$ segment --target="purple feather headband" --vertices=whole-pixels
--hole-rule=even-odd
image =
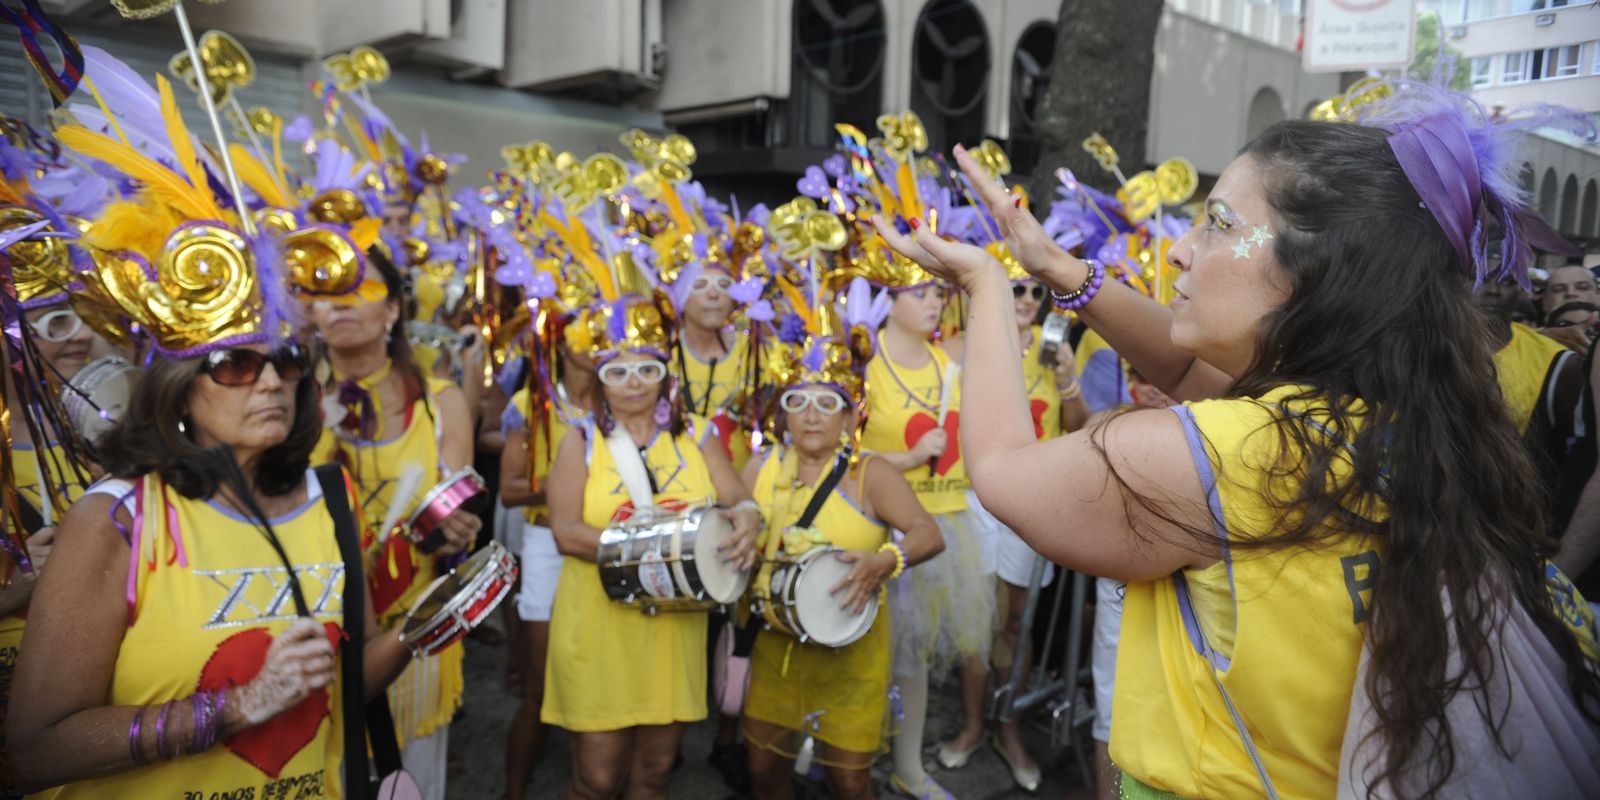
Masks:
[[[1388,142],[1406,176],[1455,249],[1461,265],[1473,275],[1476,285],[1511,276],[1526,288],[1529,284],[1528,269],[1534,259],[1534,249],[1570,256],[1580,253],[1532,209],[1517,182],[1517,149],[1523,135],[1542,127],[1559,127],[1585,137],[1594,136],[1594,125],[1582,114],[1548,105],[1514,119],[1490,118],[1477,103],[1465,96],[1418,81],[1395,81],[1393,95],[1366,107],[1357,121],[1389,130]],[[1502,238],[1499,269],[1491,271],[1488,240],[1490,223],[1497,224]]]

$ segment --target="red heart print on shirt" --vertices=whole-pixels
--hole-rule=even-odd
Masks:
[[[326,689],[317,689],[296,706],[261,725],[243,731],[224,741],[228,750],[276,780],[289,761],[314,739],[324,718],[329,716],[329,697]],[[206,690],[237,687],[246,684],[260,672],[273,636],[265,629],[256,628],[239,632],[221,642],[201,672],[197,689]],[[339,625],[324,623],[330,641],[337,647],[344,635]]]
[[[946,475],[961,460],[960,445],[958,433],[960,413],[956,410],[952,410],[947,413],[943,428],[947,435],[947,447],[935,466],[935,472],[941,476]],[[904,430],[904,439],[907,449],[912,448],[928,432],[938,427],[933,417],[925,413],[918,412],[909,419]]]
[[[1036,439],[1042,439],[1044,435],[1043,417],[1048,408],[1048,403],[1044,400],[1035,398],[1030,400],[1030,406],[1031,414],[1035,430]]]
[[[738,424],[724,414],[719,414],[710,420],[715,430],[718,439],[722,445],[725,453],[732,459],[732,441],[734,436],[739,434]]]
[[[416,578],[416,570],[413,562],[412,545],[406,537],[397,534],[391,536],[380,550],[368,576],[368,582],[375,613],[382,615],[409,589]]]

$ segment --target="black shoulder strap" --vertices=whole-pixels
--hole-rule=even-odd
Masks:
[[[850,462],[851,453],[848,449],[840,452],[833,468],[819,485],[809,503],[796,523],[797,528],[807,528],[811,526],[822,507],[847,470]]]
[[[36,533],[44,527],[44,521],[41,512],[25,499],[19,496],[18,500],[21,523],[25,532],[29,534]],[[44,502],[49,502],[47,497]]]
[[[367,730],[372,730],[372,749],[381,776],[400,769],[399,752],[385,692],[370,704],[364,704],[364,573],[354,515],[349,504],[341,465],[327,464],[315,468],[325,503],[335,523],[335,532],[345,569],[343,595],[346,638],[342,646],[341,671],[344,750],[345,795],[351,798],[364,798],[368,791]]]

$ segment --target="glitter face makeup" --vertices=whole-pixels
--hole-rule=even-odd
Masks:
[[[1230,249],[1236,259],[1248,259],[1252,254],[1252,247],[1263,246],[1274,238],[1267,225],[1250,225],[1222,201],[1214,200],[1207,203],[1207,212],[1212,229],[1223,233],[1237,233],[1239,237]]]

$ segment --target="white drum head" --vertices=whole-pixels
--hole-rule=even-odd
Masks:
[[[710,599],[719,603],[731,603],[737,600],[744,592],[748,582],[748,573],[737,569],[731,564],[724,561],[717,549],[734,534],[733,524],[714,508],[708,508],[701,517],[694,547],[694,561],[701,583]]]
[[[72,421],[85,441],[94,442],[124,416],[138,370],[122,359],[115,356],[104,356],[85,366],[72,382],[73,386],[63,393],[64,398],[72,399],[63,403],[71,409]],[[85,397],[94,404],[83,402]]]
[[[830,590],[850,573],[853,566],[839,558],[840,553],[830,552],[813,559],[798,578],[794,591],[797,615],[808,637],[819,644],[835,647],[843,646],[857,640],[870,629],[876,615],[877,597],[872,598],[861,614],[855,615],[842,608],[848,593],[842,591],[836,595],[830,594]]]

